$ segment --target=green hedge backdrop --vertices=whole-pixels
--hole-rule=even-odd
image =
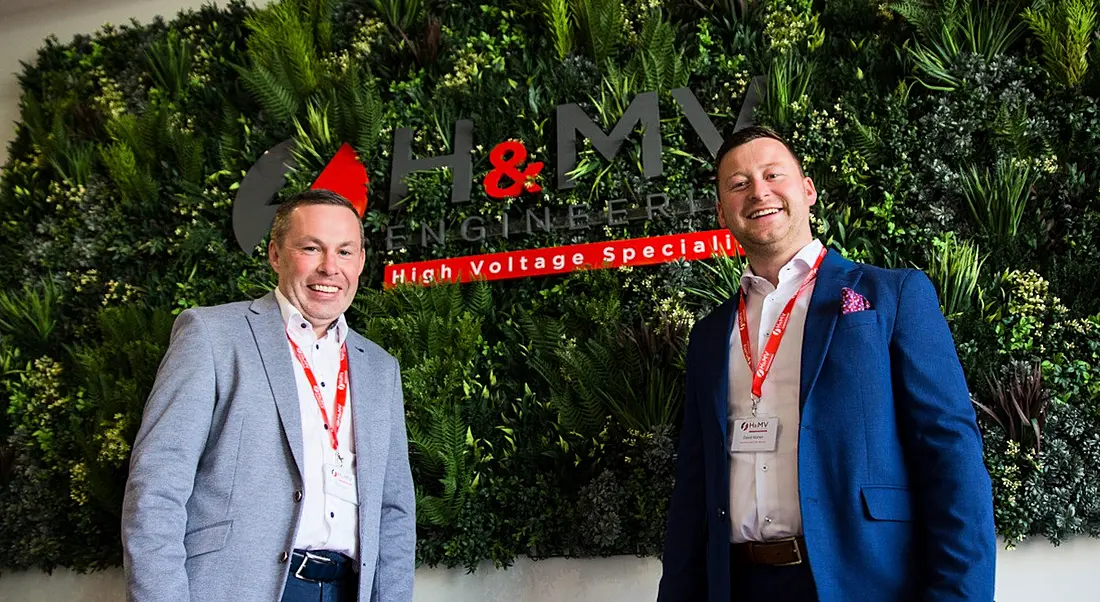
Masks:
[[[274,284],[261,246],[249,255],[236,247],[231,220],[233,198],[245,172],[267,148],[294,136],[298,161],[285,193],[308,186],[343,140],[353,143],[372,173],[367,271],[349,321],[401,360],[418,505],[420,561],[472,569],[485,559],[504,566],[518,556],[657,554],[661,549],[680,416],[685,339],[695,319],[730,295],[742,266],[730,258],[465,286],[381,289],[386,263],[714,228],[714,211],[530,235],[386,251],[386,225],[431,223],[587,204],[595,214],[612,198],[640,207],[652,192],[712,205],[710,157],[669,94],[672,88],[689,86],[724,134],[732,130],[752,77],[760,74],[764,96],[754,118],[789,135],[822,194],[813,219],[818,236],[851,259],[926,269],[937,285],[978,410],[995,491],[997,529],[1007,542],[1100,533],[1100,164],[1095,0],[892,2],[862,0],[283,0],[258,9],[239,3],[181,14],[169,22],[113,27],[64,43],[50,39],[22,74],[21,119],[0,184],[0,566],[93,569],[120,563],[119,515],[129,449],[175,314],[184,308],[256,297]],[[412,127],[416,157],[447,154],[456,119],[475,120],[474,176],[481,182],[493,144],[515,137],[547,164],[541,193],[499,202],[474,185],[472,203],[450,204],[450,171],[423,171],[409,178],[411,194],[400,211],[385,203],[394,130]],[[639,131],[612,162],[582,143],[577,188],[559,192],[552,184],[554,106],[573,102],[609,131],[637,93],[659,92],[665,173],[652,181],[642,178]]]

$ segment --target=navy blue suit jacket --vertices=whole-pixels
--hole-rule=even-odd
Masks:
[[[801,515],[810,564],[821,602],[967,601],[986,602],[993,600],[996,551],[990,478],[982,460],[982,444],[960,363],[930,280],[918,270],[887,270],[848,261],[832,250],[822,263],[808,309],[801,360],[800,416],[798,456]],[[658,596],[658,602],[730,602],[729,464],[726,450],[729,348],[737,298],[718,308],[694,327],[688,349],[685,409]],[[841,288],[850,287],[870,301],[872,309],[841,315]]]

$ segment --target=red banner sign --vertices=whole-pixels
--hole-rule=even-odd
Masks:
[[[387,266],[384,273],[384,284],[388,287],[403,283],[409,283],[425,285],[440,282],[454,282],[465,283],[480,280],[499,280],[543,276],[566,273],[582,269],[601,269],[666,263],[682,259],[690,261],[709,258],[715,255],[743,254],[743,250],[726,229],[710,231],[572,245],[406,263]]]

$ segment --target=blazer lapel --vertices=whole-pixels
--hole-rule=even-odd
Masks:
[[[293,365],[287,343],[285,327],[277,301],[273,292],[253,301],[250,307],[251,313],[247,317],[255,338],[288,444],[300,476],[304,477],[303,468],[303,446],[301,416]]]
[[[734,325],[735,308],[738,304],[740,296],[740,290],[728,301],[715,310],[713,316],[715,321],[717,341],[712,339],[712,347],[708,349],[709,355],[708,360],[709,374],[704,373],[703,383],[710,383],[713,404],[724,442],[727,438],[728,416],[730,353],[730,339]]]
[[[372,396],[372,383],[378,384],[379,370],[367,351],[366,339],[354,331],[349,331],[346,341],[349,364],[349,375],[351,391],[351,412],[354,424],[357,486],[361,507],[369,492],[380,490],[381,482],[375,483],[370,479],[381,478],[383,472],[377,464],[380,458],[384,458],[388,443],[382,438],[389,433],[387,414],[390,406],[378,398],[377,391]]]
[[[836,250],[830,250],[821,264],[814,287],[805,323],[801,362],[800,409],[804,406],[816,382],[821,369],[840,313],[842,287],[854,288],[861,275],[855,268],[855,264],[844,258]]]

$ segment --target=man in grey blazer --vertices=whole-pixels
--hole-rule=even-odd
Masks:
[[[414,492],[409,464],[400,375],[396,359],[348,327],[343,314],[353,301],[365,258],[360,217],[347,199],[327,191],[306,191],[280,205],[273,224],[268,259],[278,275],[278,289],[257,300],[188,310],[178,316],[134,445],[123,510],[122,533],[128,599],[137,602],[300,601],[410,602],[412,595],[415,548]]]

